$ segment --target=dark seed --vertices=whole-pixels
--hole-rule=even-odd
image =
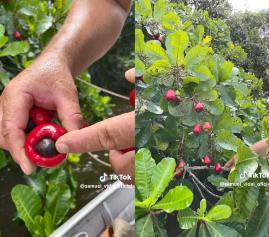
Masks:
[[[25,133],[28,133],[36,126],[34,122],[30,119],[28,122],[27,126],[25,130]]]
[[[35,149],[39,154],[45,157],[52,157],[56,155],[58,153],[55,146],[55,142],[51,139],[49,138],[45,138],[40,141],[40,142],[36,144]]]

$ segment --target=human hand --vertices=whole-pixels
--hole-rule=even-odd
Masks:
[[[67,152],[78,153],[91,152],[103,150],[110,150],[109,155],[110,162],[113,169],[116,173],[125,175],[129,175],[134,176],[134,157],[135,151],[130,151],[126,153],[119,151],[130,147],[134,147],[135,139],[135,112],[130,112],[117,116],[113,117],[97,123],[91,126],[76,131],[72,131],[64,135],[57,140],[56,145],[58,152],[63,153],[69,153]],[[134,82],[135,78],[134,69],[128,70],[125,75],[127,80]]]
[[[1,122],[2,127],[1,132],[5,143],[13,158],[20,166],[24,173],[28,175],[32,173],[34,168],[30,161],[25,154],[25,129],[27,125],[29,117],[29,111],[34,104],[40,107],[51,110],[57,110],[58,116],[63,126],[69,131],[81,128],[82,116],[80,112],[80,108],[78,100],[77,91],[71,73],[64,60],[57,56],[47,54],[40,57],[11,81],[4,90],[1,97],[1,109],[3,112],[3,116]]]
[[[260,141],[259,141],[250,146],[250,148],[253,152],[262,157],[266,157],[267,154],[267,150],[269,146],[266,140],[262,140]],[[227,168],[231,168],[235,165],[237,158],[235,154],[225,165],[224,167]]]
[[[224,168],[230,169],[231,168],[235,165],[236,160],[236,156],[234,156],[227,162],[226,163],[224,166]]]

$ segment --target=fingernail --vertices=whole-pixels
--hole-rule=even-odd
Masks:
[[[24,174],[28,175],[31,174],[31,173],[28,168],[26,164],[24,163],[23,162],[20,166],[22,170],[24,173]]]
[[[63,143],[58,143],[60,144],[56,144],[57,151],[60,153],[68,153],[69,151],[69,149],[67,145]]]

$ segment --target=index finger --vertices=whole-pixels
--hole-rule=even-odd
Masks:
[[[80,130],[72,131],[64,135],[57,140],[56,145],[58,152],[62,153],[66,153],[70,152],[77,153],[90,152],[104,150],[110,150],[114,149],[119,150],[128,147],[134,146],[134,137],[135,117],[134,112],[130,112],[117,116],[113,117],[97,123],[91,126],[84,128]]]
[[[128,81],[134,84],[135,82],[135,68],[131,68],[133,69],[129,69],[129,70],[125,72],[125,76]]]
[[[11,154],[14,159],[20,166],[24,173],[28,175],[32,173],[34,168],[32,164],[25,154],[25,134],[24,129],[26,128],[28,120],[30,108],[31,108],[33,103],[33,99],[31,95],[27,93],[14,91],[10,91],[4,95],[2,103],[3,108],[2,129],[2,134],[5,140],[9,150]]]

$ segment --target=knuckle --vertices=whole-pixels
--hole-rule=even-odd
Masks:
[[[103,126],[98,130],[97,134],[99,142],[101,146],[102,147],[108,150],[114,149],[116,147],[117,143],[115,137],[113,136],[111,131],[108,126]]]
[[[73,81],[74,80],[72,80],[57,79],[53,81],[52,85],[51,85],[53,90],[59,92],[68,93],[68,96],[72,96],[77,94],[77,89]]]
[[[77,121],[81,122],[83,119],[83,117],[81,113],[79,112],[71,114],[70,119],[71,117],[71,120]]]
[[[5,138],[9,137],[9,136],[11,132],[14,127],[13,122],[9,121],[11,120],[3,119],[2,124],[2,136]]]

